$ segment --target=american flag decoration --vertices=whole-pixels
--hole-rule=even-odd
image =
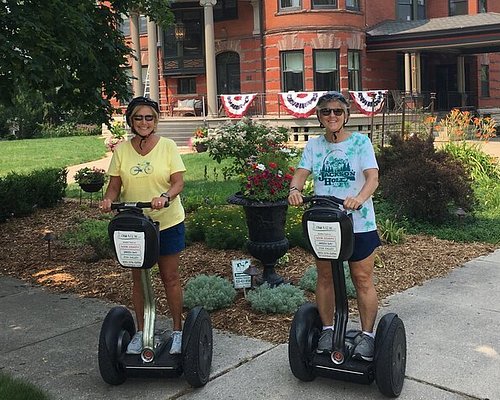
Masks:
[[[385,99],[385,96],[388,91],[386,90],[370,90],[368,91],[349,91],[350,95],[360,112],[368,116],[375,115],[382,111]]]

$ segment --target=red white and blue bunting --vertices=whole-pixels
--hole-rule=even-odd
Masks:
[[[239,118],[243,117],[246,113],[249,107],[254,100],[258,94],[237,94],[235,95],[220,95],[221,101],[227,116],[231,118]]]
[[[298,118],[307,118],[315,112],[315,108],[318,100],[322,95],[326,93],[324,90],[319,92],[293,92],[279,93],[280,103],[284,105],[286,112]]]
[[[349,91],[350,95],[360,112],[368,116],[375,115],[382,111],[387,90],[372,90],[368,91]]]

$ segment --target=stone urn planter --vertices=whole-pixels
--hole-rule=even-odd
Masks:
[[[289,242],[285,234],[285,228],[288,205],[287,199],[273,202],[261,202],[249,200],[239,194],[230,197],[228,201],[230,204],[241,205],[244,209],[248,231],[249,239],[247,243],[247,249],[251,255],[260,261],[263,266],[262,278],[257,277],[257,283],[260,284],[266,282],[272,287],[285,283],[283,278],[275,272],[275,266],[279,258],[286,254],[289,248]]]

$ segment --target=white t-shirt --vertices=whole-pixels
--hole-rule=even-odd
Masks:
[[[355,131],[345,140],[339,143],[329,143],[323,135],[310,139],[307,143],[298,167],[309,170],[313,174],[314,184],[314,191],[316,195],[332,195],[342,199],[358,195],[366,180],[362,171],[378,167],[373,147],[368,136]],[[360,210],[352,211],[355,233],[367,232],[376,230],[375,212],[371,196],[363,205]]]

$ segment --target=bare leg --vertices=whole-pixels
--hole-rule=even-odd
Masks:
[[[137,331],[143,331],[144,325],[144,303],[142,287],[141,278],[141,270],[133,269],[132,272],[133,283],[132,294],[132,299],[134,307],[137,323]]]
[[[335,304],[332,272],[331,267],[331,263],[328,261],[320,260],[316,260],[318,276],[316,288],[316,300],[320,317],[324,326],[329,326],[333,325],[333,319]]]
[[[349,263],[351,275],[357,294],[357,300],[362,330],[368,332],[373,332],[375,322],[378,310],[378,301],[373,279],[373,275],[375,255],[373,253],[365,259],[358,261],[350,261]]]
[[[159,257],[159,266],[160,274],[165,290],[171,316],[173,320],[173,330],[179,331],[182,330],[182,316],[183,302],[182,291],[179,272],[179,265],[180,253]]]

